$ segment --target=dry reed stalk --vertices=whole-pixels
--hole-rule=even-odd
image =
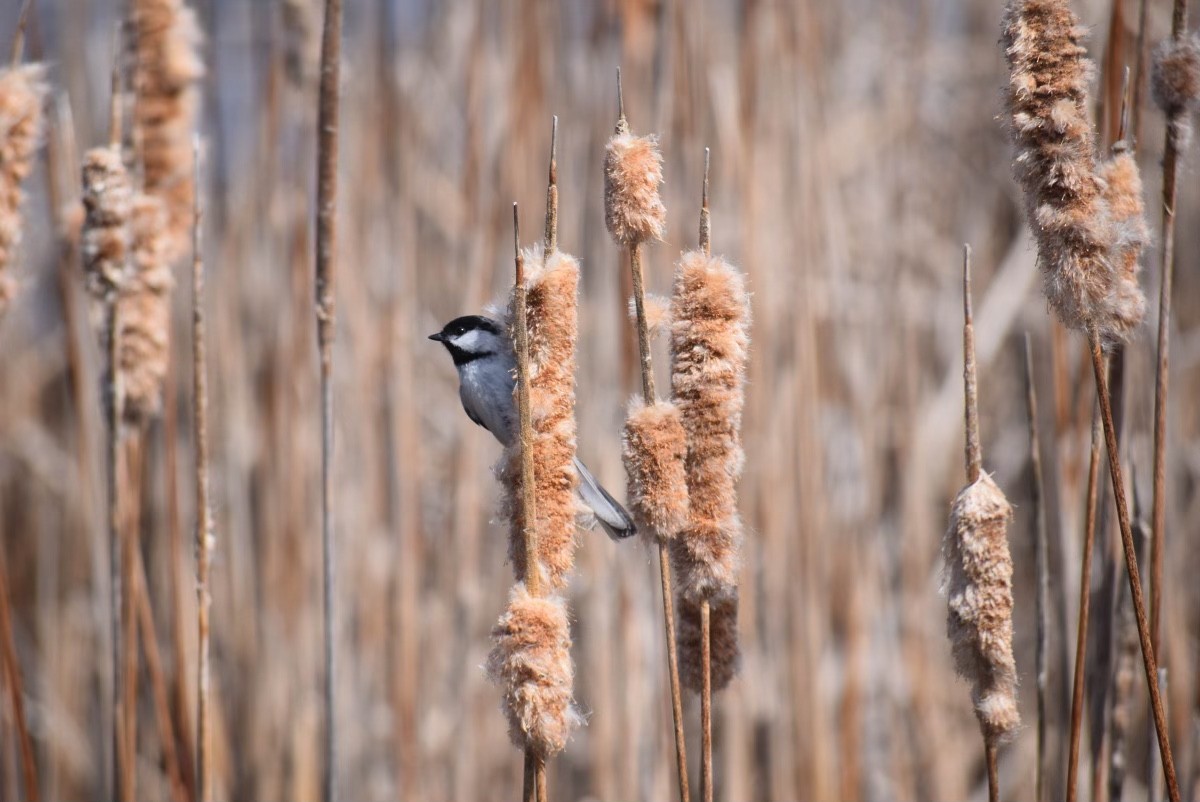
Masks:
[[[44,98],[47,90],[44,67],[38,63],[0,68],[0,320],[17,291],[16,282],[12,275],[21,238],[22,225],[21,208],[24,198],[22,184],[33,169],[34,158],[42,137]]]
[[[641,244],[647,240],[661,239],[665,224],[665,208],[659,196],[659,188],[662,182],[662,157],[654,137],[634,137],[625,114],[620,68],[617,72],[618,118],[614,134],[606,146],[604,171],[606,226],[617,244],[629,248],[630,272],[638,341],[643,407],[652,409],[657,403],[650,345],[650,334],[641,258]],[[681,802],[690,802],[679,668],[671,563],[667,539],[659,538],[658,550],[666,645],[675,745],[677,783]],[[626,468],[632,482],[636,468],[626,459]]]
[[[1135,616],[1124,594],[1119,594],[1116,601],[1115,622],[1116,653],[1109,697],[1110,709],[1108,719],[1110,749],[1107,781],[1109,802],[1121,802],[1129,762],[1128,744],[1133,712],[1131,708],[1133,688],[1136,677],[1137,652],[1139,647]],[[1139,562],[1144,562],[1144,549],[1147,537],[1145,525],[1136,509],[1136,496],[1135,492],[1135,518],[1137,522],[1134,527]]]
[[[1190,115],[1200,104],[1200,36],[1187,34],[1187,0],[1174,0],[1171,37],[1156,50],[1152,75],[1153,97],[1167,117],[1163,162],[1160,288],[1153,432],[1154,452],[1151,528],[1150,587],[1151,601],[1150,614],[1151,642],[1158,656],[1160,642],[1165,527],[1167,395],[1169,383],[1169,348],[1172,293],[1175,256],[1174,251],[1178,161],[1190,138]]]
[[[166,261],[173,263],[186,253],[190,237],[193,187],[191,164],[191,142],[200,105],[198,86],[204,74],[204,66],[199,54],[201,35],[194,11],[181,0],[132,0],[129,8],[132,38],[130,43],[136,54],[134,75],[135,117],[146,193],[161,198],[165,205],[167,222],[163,232]]]
[[[1014,734],[1019,724],[1016,695],[1017,678],[1012,649],[1012,566],[1006,530],[1013,512],[1003,493],[982,467],[982,453],[979,435],[976,367],[970,285],[970,247],[964,245],[964,377],[967,485],[960,491],[953,504],[943,546],[948,604],[947,629],[958,675],[972,683],[972,699],[985,745],[990,801],[999,799],[996,748]]]
[[[5,557],[0,550],[0,650],[2,650],[3,674],[8,691],[20,752],[25,795],[25,799],[35,802],[39,799],[38,774],[25,713],[23,681],[18,658],[14,642],[9,600],[10,594],[7,576],[8,572]]]
[[[212,802],[212,744],[211,682],[209,658],[211,594],[209,588],[211,551],[214,545],[210,498],[208,441],[207,336],[204,306],[205,294],[205,272],[201,249],[202,207],[200,201],[200,145],[198,136],[193,144],[194,184],[198,190],[194,193],[195,208],[192,217],[192,328],[193,408],[195,432],[195,500],[197,517],[195,532],[198,649],[197,654],[197,728],[196,732],[197,766],[197,788],[196,799],[200,802]]]
[[[1068,802],[1076,802],[1077,780],[1084,699],[1085,658],[1089,619],[1091,570],[1097,511],[1099,467],[1102,444],[1101,424],[1098,408],[1093,414],[1085,512],[1085,522],[1080,574],[1080,594],[1074,669],[1073,676],[1066,798]]]
[[[1092,69],[1081,43],[1084,33],[1066,0],[1011,0],[1005,15],[1004,45],[1011,72],[1009,102],[1014,140],[1017,146],[1016,174],[1025,192],[1029,220],[1037,238],[1047,297],[1065,325],[1085,331],[1089,341],[1128,576],[1137,619],[1146,678],[1170,799],[1177,802],[1179,795],[1162,704],[1158,693],[1156,660],[1149,634],[1126,502],[1118,445],[1104,365],[1103,344],[1120,344],[1132,334],[1144,314],[1144,301],[1137,283],[1138,255],[1144,238],[1141,217],[1140,183],[1132,157],[1118,152],[1109,164],[1098,168],[1092,128],[1086,116],[1087,83]]]
[[[1047,774],[1050,768],[1047,759],[1046,687],[1048,679],[1048,642],[1047,602],[1049,591],[1049,575],[1047,545],[1047,527],[1043,496],[1043,481],[1037,413],[1037,399],[1034,379],[1031,337],[1026,333],[1024,339],[1024,349],[1027,415],[1029,430],[1031,473],[1031,496],[1034,520],[1036,565],[1036,676],[1038,717],[1037,726],[1037,759],[1035,771],[1035,799],[1040,802],[1045,799]]]
[[[324,671],[323,698],[325,710],[322,795],[324,802],[335,802],[337,798],[337,755],[335,690],[337,683],[335,653],[338,631],[335,603],[336,553],[334,536],[333,452],[334,448],[333,347],[336,334],[337,188],[342,0],[326,0],[323,27],[318,105],[317,188],[315,269],[315,311],[320,364],[321,418],[321,528],[323,588],[322,598]]]

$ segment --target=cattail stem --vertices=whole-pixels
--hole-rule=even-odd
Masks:
[[[33,0],[24,0],[20,8],[18,16],[17,24],[10,52],[10,65],[14,67],[18,66],[22,60],[25,32],[28,23],[28,19],[32,8]]]
[[[0,646],[3,658],[3,671],[6,676],[13,716],[19,742],[25,790],[25,799],[35,802],[39,799],[38,778],[32,745],[26,721],[22,677],[14,643],[9,603],[9,593],[6,560],[0,551]]]
[[[971,295],[971,249],[969,244],[963,244],[963,297],[964,319],[963,335],[964,351],[964,409],[965,431],[965,464],[968,484],[973,484],[979,480],[982,470],[982,456],[978,420],[977,391],[977,376]],[[999,798],[997,759],[997,744],[985,732],[984,737],[990,802],[997,802]]]
[[[211,758],[211,699],[209,654],[211,594],[209,588],[210,561],[212,542],[212,529],[209,476],[207,362],[206,325],[204,306],[204,268],[200,244],[202,206],[200,202],[200,147],[198,136],[193,144],[195,183],[192,241],[193,393],[193,406],[195,433],[196,527],[195,533],[198,648],[197,661],[198,688],[196,745],[197,753],[197,802],[209,802],[212,798]]]
[[[324,701],[325,711],[323,800],[333,802],[337,799],[336,670],[335,650],[338,628],[335,605],[336,550],[334,542],[333,475],[332,468],[334,441],[333,420],[333,348],[336,330],[336,230],[338,133],[342,0],[326,0],[321,51],[320,83],[318,103],[317,203],[316,236],[316,311],[320,366],[322,451],[322,529],[324,648]]]
[[[1179,802],[1180,796],[1164,711],[1157,680],[1157,665],[1153,646],[1150,640],[1149,628],[1133,539],[1116,434],[1100,337],[1094,327],[1089,332],[1093,370],[1100,407],[1112,484],[1127,570],[1128,580],[1133,601],[1147,684],[1169,799],[1173,802]]]
[[[530,596],[541,597],[540,564],[537,538],[536,513],[536,493],[533,457],[534,439],[529,398],[529,345],[527,319],[527,303],[523,257],[520,250],[518,203],[513,203],[513,218],[515,276],[513,305],[514,311],[514,342],[517,367],[517,384],[522,485],[521,497],[525,574],[525,584]],[[523,800],[535,802],[540,798],[539,788],[545,784],[544,760],[530,748],[526,746]]]
[[[963,335],[964,349],[964,371],[965,461],[968,484],[978,480],[982,467],[982,459],[978,420],[977,385],[977,374],[974,339],[973,316],[971,297],[971,249],[968,243],[963,245],[963,287],[964,321]]]
[[[711,699],[712,695],[711,656],[711,612],[709,600],[703,599],[700,606],[701,628],[701,722],[702,726],[701,779],[701,795],[704,802],[713,802],[712,733]],[[702,191],[702,198],[699,229],[699,246],[706,256],[711,256],[711,222],[708,205],[710,149],[706,147]]]
[[[1029,430],[1032,481],[1031,494],[1035,526],[1035,540],[1037,587],[1036,592],[1036,678],[1038,715],[1037,730],[1037,759],[1035,769],[1035,801],[1040,802],[1045,799],[1046,781],[1048,771],[1046,741],[1046,697],[1048,645],[1047,616],[1048,578],[1047,529],[1043,498],[1043,481],[1037,413],[1037,400],[1033,369],[1031,338],[1026,332],[1024,342],[1027,415]]]
[[[1093,412],[1093,416],[1085,514],[1085,523],[1080,575],[1080,595],[1072,695],[1068,768],[1066,796],[1067,802],[1076,802],[1077,782],[1084,696],[1085,660],[1089,619],[1092,554],[1096,524],[1100,458],[1102,439],[1100,418],[1098,410]]]
[[[558,228],[558,198],[557,175],[557,140],[558,118],[556,114],[552,119],[552,126],[546,207],[544,239],[544,253],[547,260],[557,250]]]
[[[1169,348],[1171,308],[1174,266],[1175,212],[1177,190],[1178,142],[1178,116],[1188,112],[1176,109],[1169,113],[1163,156],[1161,277],[1160,288],[1153,434],[1154,450],[1152,511],[1151,519],[1150,592],[1151,600],[1150,613],[1151,643],[1157,657],[1160,644],[1165,525],[1167,402],[1169,378]],[[1187,0],[1175,0],[1173,11],[1172,38],[1179,43],[1187,32]]]

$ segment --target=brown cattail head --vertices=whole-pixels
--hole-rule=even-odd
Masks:
[[[523,252],[526,278],[531,420],[534,433],[533,449],[537,504],[536,508],[538,549],[546,578],[554,589],[564,587],[574,561],[576,519],[581,510],[574,494],[579,480],[574,465],[576,437],[574,382],[579,268],[576,258],[557,250],[547,260],[540,245]],[[524,523],[521,507],[520,441],[507,447],[496,470],[503,489],[502,512],[510,523],[510,557],[519,580],[524,580],[526,570],[523,539]]]
[[[623,454],[628,480],[628,494],[637,529],[649,540],[662,541],[671,539],[686,526],[688,519],[688,494],[685,467],[687,440],[679,411],[671,402],[661,401],[647,407],[639,397],[632,402],[626,418],[623,436]]]
[[[658,295],[647,293],[644,297],[644,310],[648,333],[652,339],[661,336],[669,330],[671,323],[670,299]],[[630,320],[636,326],[637,319],[636,304],[636,299],[631,296],[628,302],[627,309]]]
[[[1103,185],[1103,197],[1106,203],[1115,236],[1112,253],[1115,272],[1112,290],[1105,302],[1102,318],[1107,322],[1107,334],[1110,339],[1124,342],[1139,327],[1145,317],[1146,301],[1139,283],[1141,252],[1149,241],[1150,235],[1144,216],[1142,184],[1138,167],[1132,153],[1122,150],[1101,166],[1098,172]]]
[[[1003,43],[1010,68],[1008,95],[1012,135],[1017,148],[1015,171],[1024,191],[1029,221],[1037,239],[1045,293],[1065,326],[1080,329],[1094,328],[1108,342],[1126,339],[1132,328],[1127,319],[1112,319],[1114,309],[1129,311],[1129,303],[1113,306],[1111,298],[1130,292],[1132,286],[1119,287],[1123,246],[1105,196],[1105,181],[1098,171],[1094,132],[1087,115],[1088,85],[1094,73],[1082,42],[1086,34],[1065,0],[1010,0],[1004,19]]]
[[[720,691],[730,683],[739,670],[741,657],[737,629],[738,599],[736,595],[710,603],[710,682],[712,691]],[[680,658],[680,679],[684,686],[696,692],[702,691],[702,640],[701,603],[682,599],[678,609],[677,641]]]
[[[1156,102],[1168,117],[1168,129],[1178,151],[1186,148],[1190,140],[1191,126],[1189,115],[1200,107],[1200,35],[1194,34],[1171,38],[1163,42],[1155,51],[1151,77],[1152,91]]]
[[[168,219],[167,257],[172,262],[187,252],[190,242],[191,217],[193,204],[192,143],[199,103],[198,85],[205,71],[199,52],[202,37],[193,10],[181,0],[132,0],[131,15],[136,62],[135,78],[136,102],[135,114],[144,172],[144,188],[147,193],[158,196],[166,203]]]
[[[628,246],[650,240],[661,240],[665,227],[665,208],[658,192],[663,180],[663,161],[656,136],[639,137],[621,129],[607,142],[604,166],[605,192],[605,215],[608,231],[619,244]]]
[[[141,193],[134,196],[130,223],[132,263],[130,275],[120,291],[117,299],[120,334],[118,363],[123,391],[123,418],[130,424],[143,424],[161,411],[163,386],[167,372],[169,352],[170,298],[173,280],[167,259],[168,216],[165,204],[157,197]]]
[[[117,147],[102,147],[89,150],[85,156],[82,170],[83,202],[85,213],[82,234],[82,249],[87,289],[95,300],[105,302],[115,300],[115,293],[123,286],[129,271],[130,230],[129,225],[133,204],[133,194],[128,174]]]
[[[977,481],[966,486],[955,499],[943,545],[948,601],[947,629],[957,673],[971,683],[976,716],[989,743],[1001,742],[1014,734],[1019,724],[1016,693],[1017,678],[1012,649],[1012,566],[1007,535],[1012,510],[1004,495],[988,474],[983,473]]]
[[[22,225],[20,209],[23,198],[22,184],[32,171],[34,156],[41,140],[43,125],[43,103],[46,90],[43,66],[38,63],[0,70],[0,317],[15,293],[15,283],[9,272],[14,263],[21,237]]]
[[[536,598],[531,596],[523,584],[517,584],[512,591],[507,609],[492,632],[493,644],[486,666],[489,679],[503,690],[502,707],[508,720],[510,736],[515,746],[529,749],[544,758],[562,751],[573,730],[582,723],[582,718],[574,706],[572,698],[573,668],[570,657],[570,630],[565,602],[559,597]]]
[[[687,437],[686,477],[690,503],[688,524],[672,542],[672,557],[679,579],[680,594],[687,600],[730,598],[734,594],[743,526],[737,511],[736,486],[744,460],[739,433],[744,402],[744,377],[748,348],[749,304],[742,274],[722,259],[693,250],[682,255],[676,269],[672,302],[672,390]]]

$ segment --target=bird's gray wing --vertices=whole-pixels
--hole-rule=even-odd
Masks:
[[[628,512],[604,489],[581,461],[576,456],[574,463],[579,479],[578,493],[584,502],[593,512],[597,520],[613,540],[620,540],[636,535],[636,528]]]

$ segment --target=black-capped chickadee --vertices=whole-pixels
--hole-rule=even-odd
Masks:
[[[513,396],[516,364],[511,341],[505,329],[498,321],[482,316],[472,315],[457,318],[446,324],[441,331],[428,337],[443,344],[452,357],[460,379],[460,396],[465,412],[472,421],[488,430],[505,446],[509,446],[517,435],[519,424]],[[613,540],[628,538],[636,533],[635,526],[627,511],[602,487],[577,456],[574,463],[580,480],[578,494]]]

